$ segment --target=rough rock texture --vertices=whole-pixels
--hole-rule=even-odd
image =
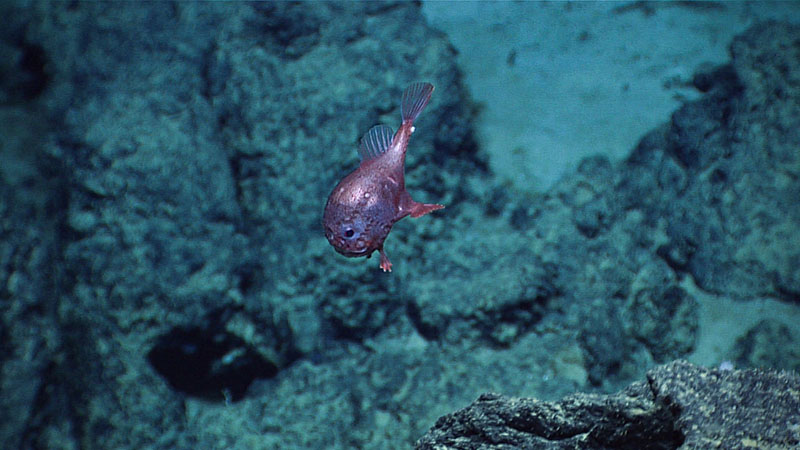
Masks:
[[[732,64],[696,76],[695,84],[708,95],[674,113],[671,123],[646,136],[628,160],[617,169],[598,159],[585,160],[575,175],[560,184],[541,201],[523,204],[510,200],[509,223],[517,229],[543,240],[530,246],[541,260],[558,265],[552,292],[571,297],[570,305],[597,294],[589,280],[603,280],[609,297],[591,304],[578,328],[589,382],[605,385],[610,378],[620,379],[620,369],[634,361],[640,344],[655,361],[664,361],[691,350],[697,332],[696,301],[675,282],[688,274],[704,291],[742,299],[764,294],[797,302],[797,262],[800,257],[800,152],[800,94],[800,29],[776,23],[756,26],[731,44]],[[797,374],[754,371],[719,372],[678,363],[650,371],[647,383],[638,383],[612,397],[577,395],[552,403],[487,395],[465,410],[444,417],[416,446],[421,449],[582,448],[793,448],[800,444],[800,402]],[[740,340],[734,355],[737,364],[793,366],[797,339],[780,324],[759,324]],[[570,214],[574,229],[557,228],[558,214]],[[600,256],[611,263],[577,265]],[[566,256],[579,252],[584,258]],[[599,180],[615,179],[611,185]]]
[[[767,367],[795,371],[800,373],[800,348],[797,344],[800,340],[796,333],[785,324],[774,320],[766,319],[759,322],[749,330],[745,335],[738,338],[729,355],[729,361],[739,367]]]
[[[34,407],[41,398],[42,393],[53,380],[55,361],[60,334],[55,314],[55,299],[58,291],[59,269],[53,262],[57,257],[59,241],[57,230],[57,220],[49,214],[57,205],[50,204],[49,189],[57,190],[61,187],[58,182],[42,183],[37,174],[28,166],[29,158],[15,159],[19,164],[11,164],[12,158],[3,158],[4,170],[13,167],[17,175],[13,180],[6,176],[0,186],[0,382],[0,448],[18,448],[24,433],[33,433],[43,420],[41,411]],[[11,118],[4,114],[0,120],[7,124],[11,121],[20,125],[15,134],[19,140],[5,143],[6,150],[19,145],[18,149],[24,151],[24,146],[36,140],[24,130],[21,124],[33,119],[26,115]]]
[[[278,402],[267,393],[246,412],[206,408],[186,419],[185,397],[221,403],[239,402],[254,380],[268,380],[300,358],[337,360],[336,352],[327,355],[328,337],[346,334],[363,296],[352,290],[303,298],[278,287],[291,274],[324,260],[330,270],[335,253],[311,259],[306,248],[320,236],[319,215],[330,187],[356,162],[356,139],[380,118],[396,126],[401,91],[410,81],[433,80],[440,88],[415,137],[415,150],[409,154],[410,187],[422,176],[431,192],[417,195],[450,201],[462,195],[459,179],[482,170],[469,134],[469,117],[448,43],[423,23],[418,5],[399,3],[301,5],[288,3],[230,4],[127,4],[65,3],[4,4],[3,15],[13,19],[3,30],[3,70],[14,75],[3,79],[1,100],[20,116],[16,140],[38,132],[42,138],[4,147],[2,217],[3,344],[4,348],[2,447],[167,448],[229,448],[224,439],[240,442],[259,436],[259,446],[272,449],[276,442],[267,436],[277,422],[283,424],[278,440],[316,449],[324,442],[348,448],[373,426],[357,417],[364,406],[343,404],[341,413],[325,414],[331,392],[341,392],[355,359],[336,370],[323,365],[311,376],[319,387],[291,379]],[[325,434],[308,434],[308,423],[297,419],[298,401],[314,405]],[[27,182],[43,193],[42,201],[9,184],[27,181],[9,162],[33,164]],[[254,417],[249,434],[218,418],[222,415]],[[366,307],[368,316],[386,316],[379,304]],[[383,283],[367,289],[389,300]],[[374,332],[357,321],[359,337]],[[423,428],[407,429],[406,442]],[[274,415],[260,419],[267,404]],[[461,159],[446,157],[459,149]],[[387,318],[373,321],[378,330]]]
[[[687,105],[675,113],[668,129],[649,135],[629,159],[620,186],[627,200],[621,207],[641,207],[667,238],[658,248],[658,253],[674,270],[690,273],[698,285],[708,291],[740,298],[769,295],[797,301],[800,285],[797,262],[800,258],[800,239],[796,236],[800,219],[800,186],[797,182],[800,169],[798,118],[800,110],[800,48],[797,28],[768,22],[734,40],[731,46],[732,64],[696,77],[696,85],[709,93],[703,100]]]
[[[796,448],[800,443],[800,377],[796,373],[755,370],[722,371],[705,369],[681,361],[649,370],[646,382],[637,382],[617,394],[605,395],[576,394],[556,402],[503,397],[497,394],[484,394],[468,407],[439,419],[434,427],[416,443],[417,450],[471,449],[667,449],[690,448]]]
[[[443,36],[428,28],[414,3],[319,4],[267,3],[182,3],[4,2],[0,11],[9,23],[0,29],[0,70],[14,74],[0,80],[3,132],[0,189],[0,446],[4,448],[388,448],[410,446],[437,417],[487,391],[555,398],[576,390],[617,389],[640,376],[644,367],[688,354],[697,343],[698,299],[684,284],[689,277],[708,293],[743,298],[761,294],[796,302],[798,290],[798,180],[797,29],[777,24],[758,27],[732,44],[733,64],[698,76],[697,84],[708,96],[677,111],[671,123],[647,136],[624,165],[590,157],[551,191],[541,194],[513,192],[493,181],[471,135],[473,112],[460,84],[452,50]],[[356,140],[376,121],[397,126],[399,94],[408,82],[424,79],[437,85],[434,100],[421,118],[407,160],[408,187],[416,199],[447,204],[439,216],[398,223],[387,245],[396,272],[381,274],[375,261],[344,259],[330,249],[320,231],[319,218],[329,189],[356,164]],[[796,338],[773,327],[787,346]],[[755,353],[743,349],[744,360],[760,361]]]

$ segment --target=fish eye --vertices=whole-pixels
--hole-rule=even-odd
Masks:
[[[348,241],[352,241],[358,239],[363,233],[364,229],[363,224],[359,221],[354,221],[356,222],[342,224],[340,227],[340,231],[339,235],[344,239]]]
[[[357,231],[350,227],[345,227],[344,226],[342,236],[343,234],[344,239],[349,240],[353,240],[357,239],[360,235],[361,233],[357,232]]]
[[[342,240],[350,242],[358,241],[366,234],[366,224],[362,217],[356,217],[348,221],[338,224],[338,232],[335,234]]]

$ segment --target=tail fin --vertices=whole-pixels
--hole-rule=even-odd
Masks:
[[[434,87],[432,84],[425,82],[419,82],[410,85],[405,90],[402,97],[401,110],[402,122],[413,122],[424,109],[431,97]]]

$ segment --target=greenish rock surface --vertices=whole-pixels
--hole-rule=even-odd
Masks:
[[[777,23],[758,26],[732,43],[731,64],[696,75],[703,98],[676,111],[671,122],[645,136],[626,162],[590,157],[548,192],[520,192],[494,180],[472,130],[478,109],[466,96],[448,39],[423,22],[418,4],[169,3],[15,2],[1,5],[8,24],[0,30],[2,140],[0,159],[0,448],[222,449],[410,447],[436,419],[488,391],[553,400],[576,391],[612,392],[638,379],[651,365],[690,355],[697,346],[701,304],[720,296],[747,302],[761,295],[792,305],[800,299],[799,242],[798,29]],[[332,186],[357,164],[357,139],[376,121],[397,126],[399,96],[408,82],[428,79],[438,88],[417,126],[407,158],[407,187],[417,200],[447,204],[447,209],[421,219],[399,221],[385,245],[396,266],[392,275],[380,273],[375,260],[345,259],[328,247],[320,228],[321,209]],[[734,361],[773,361],[745,348]],[[782,345],[797,344],[796,335],[778,332]]]

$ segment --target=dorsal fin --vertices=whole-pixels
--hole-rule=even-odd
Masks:
[[[374,126],[368,130],[362,138],[358,151],[361,158],[362,162],[372,159],[382,154],[388,150],[391,144],[394,133],[391,127],[382,124]]]

